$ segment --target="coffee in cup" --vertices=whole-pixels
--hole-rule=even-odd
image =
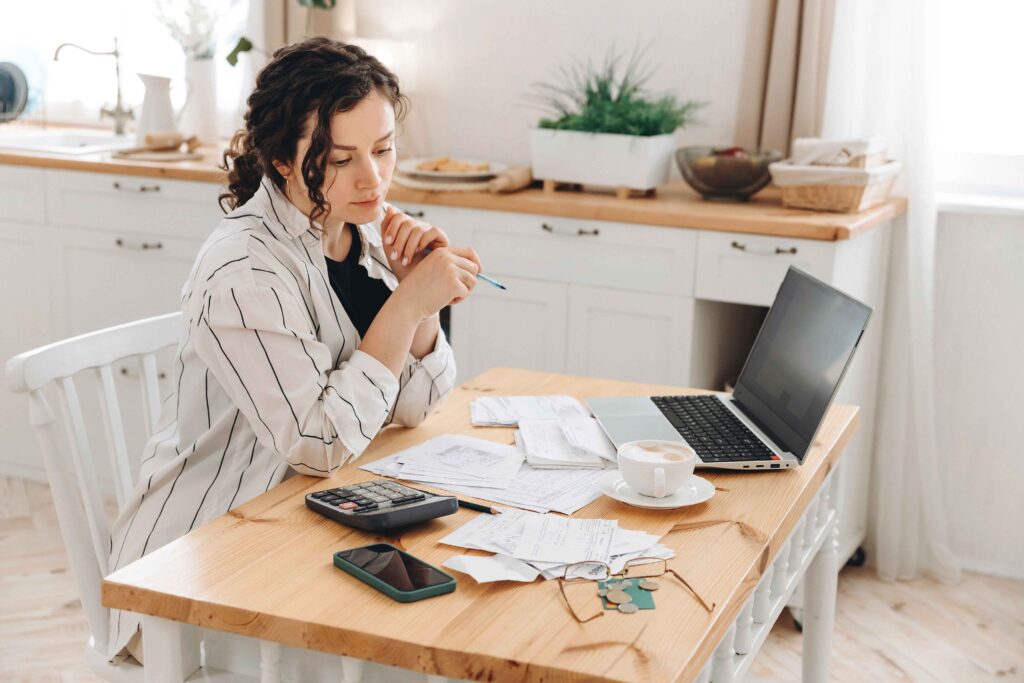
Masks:
[[[663,498],[674,493],[687,484],[694,471],[696,460],[696,452],[684,443],[669,441],[648,439],[624,443],[618,448],[617,455],[619,471],[622,477],[631,488],[641,495],[658,498]]]

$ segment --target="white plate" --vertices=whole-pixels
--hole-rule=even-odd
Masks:
[[[488,163],[490,167],[488,171],[453,172],[443,171],[433,171],[416,169],[419,163],[438,158],[436,157],[425,157],[421,158],[401,160],[398,164],[398,169],[405,174],[429,178],[450,179],[484,179],[493,177],[507,168],[505,164],[486,160],[459,158],[454,160],[475,164]]]
[[[668,509],[682,507],[702,503],[712,498],[715,493],[715,486],[706,479],[692,474],[688,483],[674,493],[663,498],[655,498],[639,494],[624,481],[617,470],[608,474],[601,482],[601,489],[604,494],[612,498],[633,506],[651,509]]]

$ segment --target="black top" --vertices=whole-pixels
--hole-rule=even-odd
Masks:
[[[352,236],[352,242],[348,254],[342,262],[325,257],[331,285],[361,337],[365,335],[370,325],[392,292],[384,281],[370,276],[364,267],[359,265],[358,260],[361,253],[361,240],[358,230],[353,226],[349,226]]]

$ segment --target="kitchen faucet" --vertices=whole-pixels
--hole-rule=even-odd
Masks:
[[[103,106],[100,112],[101,118],[107,116],[114,119],[115,124],[114,131],[116,135],[123,135],[125,131],[125,121],[135,119],[132,109],[125,109],[122,102],[121,79],[119,52],[117,39],[115,35],[113,51],[102,52],[90,50],[74,43],[67,42],[60,45],[55,50],[53,58],[56,62],[63,47],[74,47],[90,54],[103,56],[108,55],[113,56],[115,60],[115,70],[117,86],[116,102],[113,110]]]

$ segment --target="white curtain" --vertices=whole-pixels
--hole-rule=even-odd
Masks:
[[[928,0],[837,0],[822,130],[825,137],[853,137],[877,134],[887,139],[891,155],[905,163],[901,187],[908,199],[908,213],[892,231],[889,291],[886,308],[877,431],[872,468],[872,497],[869,524],[869,549],[880,576],[886,580],[907,579],[927,573],[945,581],[959,578],[959,563],[950,548],[938,473],[939,459],[935,437],[933,336],[934,264],[937,215],[935,198],[933,112],[937,81],[934,32],[936,4]]]

